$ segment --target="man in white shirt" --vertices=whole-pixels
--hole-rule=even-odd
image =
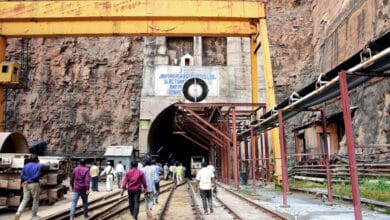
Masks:
[[[148,157],[145,161],[145,165],[142,170],[144,174],[146,180],[146,184],[147,186],[146,191],[144,195],[144,199],[147,216],[148,218],[152,218],[152,215],[151,210],[153,206],[154,202],[155,185],[156,177],[156,173],[155,168],[156,167],[152,166],[152,160]]]
[[[120,189],[122,184],[123,174],[124,176],[125,170],[123,164],[121,162],[120,160],[116,166],[115,171],[117,179],[118,184],[118,188]]]
[[[113,167],[111,166],[111,162],[107,162],[107,165],[100,175],[101,176],[106,175],[106,187],[107,191],[112,191],[113,189],[113,180],[115,175],[115,171]]]
[[[196,179],[195,192],[197,192],[199,187],[200,191],[200,195],[202,199],[203,206],[205,214],[207,215],[208,213],[208,204],[210,209],[210,213],[213,213],[212,202],[212,190],[213,184],[215,187],[215,181],[214,174],[211,170],[207,168],[207,162],[202,162],[202,167],[198,172],[196,176]]]

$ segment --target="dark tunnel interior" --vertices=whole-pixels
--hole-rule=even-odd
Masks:
[[[178,134],[173,134],[174,128],[173,122],[174,120],[176,107],[171,105],[159,114],[156,118],[151,125],[148,137],[149,154],[159,162],[163,164],[166,163],[172,164],[174,162],[181,162],[186,168],[186,176],[190,176],[191,160],[191,156],[204,156],[205,160],[208,161],[208,151],[205,150]]]

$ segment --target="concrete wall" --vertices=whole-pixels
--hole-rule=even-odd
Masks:
[[[161,92],[156,90],[160,84],[158,76],[159,72],[164,71],[170,73],[177,70],[181,73],[196,73],[213,74],[215,78],[212,82],[212,86],[208,83],[210,91],[208,96],[204,102],[251,102],[251,90],[250,49],[249,38],[227,38],[226,41],[213,38],[207,38],[207,41],[202,41],[201,37],[194,37],[194,57],[194,66],[184,66],[178,67],[179,63],[175,65],[169,65],[170,63],[167,54],[163,52],[167,46],[166,37],[158,37],[154,38],[145,38],[145,44],[143,84],[141,95],[141,108],[140,121],[148,121],[150,125],[160,112],[169,106],[179,101],[185,101],[184,97],[180,94],[169,95],[169,93],[161,96]],[[140,153],[147,151],[147,141],[148,129],[140,129],[139,138]],[[259,83],[260,81],[259,92],[260,102],[265,102],[264,86],[261,62],[261,58],[259,58]],[[216,64],[212,66],[206,66],[198,65],[205,62],[209,63]],[[204,48],[211,44],[210,48],[218,48],[213,50]],[[207,54],[215,58],[204,59]],[[226,56],[226,64],[223,63]],[[222,45],[224,41],[227,45]]]

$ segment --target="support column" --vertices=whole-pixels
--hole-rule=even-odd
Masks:
[[[210,157],[209,155],[210,159],[210,164],[214,166],[215,168],[215,160],[214,162],[215,158],[214,156],[215,154],[215,146],[213,143],[210,147]]]
[[[362,216],[360,196],[358,181],[357,168],[356,164],[355,151],[354,137],[352,123],[350,108],[350,101],[348,91],[347,81],[346,76],[346,72],[344,71],[339,73],[340,92],[341,96],[343,113],[344,122],[347,148],[349,160],[350,178],[352,190],[352,194],[354,209],[354,214],[355,220],[361,220]]]
[[[267,109],[269,110],[273,108],[276,104],[275,94],[274,89],[274,84],[272,72],[271,57],[269,49],[269,45],[267,27],[266,18],[264,17],[259,19],[260,38],[261,46],[261,53],[263,62],[264,70],[264,75],[266,95]],[[275,158],[280,158],[281,154],[280,143],[278,138],[279,134],[278,129],[271,129],[271,139],[274,157]],[[280,185],[281,182],[281,165],[280,160],[274,160],[274,170],[275,182]],[[263,4],[263,10],[265,15],[266,9],[266,4]]]
[[[256,138],[254,134],[253,128],[252,126],[250,131],[251,135],[251,145],[252,149],[251,149],[252,167],[252,178],[253,182],[252,185],[253,189],[253,193],[256,193],[256,162],[255,164],[257,157],[256,159],[255,152],[255,146]]]
[[[266,131],[264,131],[264,135],[265,137],[264,141],[265,147],[265,156],[266,160],[265,158],[266,170],[266,176],[267,182],[271,182],[270,167],[270,158],[269,151],[268,136],[268,132]]]
[[[265,181],[264,174],[264,159],[263,148],[264,150],[263,145],[263,137],[260,133],[259,138],[260,136],[260,145],[259,143],[260,149],[259,147],[260,152],[260,156],[259,159],[260,157],[259,164],[260,162],[261,160],[260,176],[261,182],[262,180],[262,184],[263,186]]]
[[[231,151],[230,143],[227,140],[226,147],[226,166],[227,182],[226,182],[229,186],[231,183],[231,155],[230,151]]]
[[[283,114],[282,110],[278,110],[278,115],[279,131],[279,135],[281,146],[281,155],[282,173],[282,179],[283,199],[283,207],[288,207],[287,202],[288,181],[287,166],[287,162],[286,151],[284,127],[283,118]]]
[[[245,160],[244,165],[245,163],[245,172],[247,177],[249,177],[249,153],[248,149],[249,145],[248,146],[248,141],[246,138],[244,141],[244,148]]]
[[[234,169],[233,167],[234,175],[234,185],[237,190],[239,188],[238,175],[238,159],[237,144],[237,140],[236,121],[236,111],[234,105],[232,108],[232,137],[233,155],[233,163]]]
[[[4,93],[4,86],[0,86],[0,131],[3,131],[4,129]],[[6,38],[2,36],[0,36],[0,62],[5,61],[6,43]]]
[[[326,167],[327,185],[328,185],[327,190],[328,188],[328,202],[331,203],[333,202],[333,198],[332,185],[330,169],[329,160],[329,156],[330,154],[328,148],[329,144],[327,140],[327,125],[325,112],[322,108],[321,111],[322,120],[323,138],[325,155],[325,159],[324,157]]]
[[[251,49],[251,76],[252,96],[252,103],[258,103],[258,62],[256,50],[257,44],[257,40],[256,35],[251,35],[250,43]],[[255,142],[255,154],[258,155],[258,144],[259,143]],[[255,171],[257,175],[258,172],[258,161],[255,161],[255,165],[256,169]],[[254,115],[252,119],[252,120],[256,120],[258,116]],[[253,107],[254,110],[257,107]]]

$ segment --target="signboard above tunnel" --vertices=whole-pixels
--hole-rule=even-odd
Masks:
[[[182,91],[183,85],[188,79],[195,78],[203,79],[206,83],[208,88],[208,96],[219,96],[219,69],[214,67],[210,67],[184,66],[157,66],[155,70],[155,96],[183,96]]]

